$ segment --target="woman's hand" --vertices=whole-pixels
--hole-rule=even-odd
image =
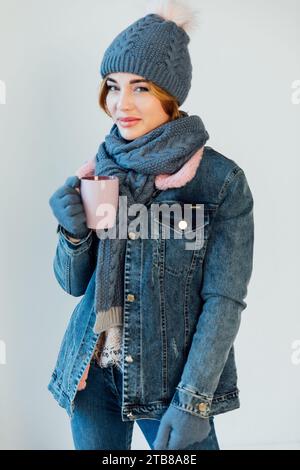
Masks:
[[[86,382],[90,367],[90,363],[89,363],[85,370],[83,375],[78,385],[77,390],[80,391],[85,389],[86,387]]]
[[[164,414],[161,419],[156,438],[153,445],[155,450],[182,450],[195,443],[199,443],[207,437],[211,428],[210,423],[208,418],[204,418],[192,414],[176,407],[171,404]]]
[[[80,179],[76,176],[71,176],[66,180],[65,184],[58,189],[51,197],[49,200],[49,204],[56,218],[61,226],[69,233],[71,237],[78,239],[86,237],[90,231],[86,224],[86,216],[82,202],[81,196],[79,191],[80,183]]]
[[[80,178],[86,177],[89,176],[94,176],[95,172],[96,161],[96,157],[95,155],[92,159],[85,161],[85,163],[77,170],[75,174]]]

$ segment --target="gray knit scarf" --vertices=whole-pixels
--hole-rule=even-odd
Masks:
[[[209,136],[200,117],[196,115],[189,116],[186,112],[181,111],[181,116],[175,120],[169,121],[142,136],[132,140],[127,140],[122,137],[116,124],[113,125],[105,140],[99,147],[96,159],[95,175],[117,176],[119,180],[119,195],[127,196],[127,207],[137,203],[147,205],[151,200],[155,189],[155,177],[162,173],[172,174],[177,172],[208,140]],[[95,283],[95,310],[97,314],[94,332],[99,333],[113,326],[122,325],[123,321],[122,316],[124,301],[124,268],[126,245],[127,240],[119,238],[117,234],[117,238],[99,238]],[[116,234],[120,233],[118,211],[115,226]]]

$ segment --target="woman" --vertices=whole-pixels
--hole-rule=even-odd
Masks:
[[[54,264],[56,278],[64,290],[74,296],[83,296],[73,313],[62,343],[55,369],[48,387],[58,402],[70,415],[75,449],[130,449],[134,420],[138,423],[152,449],[219,449],[214,427],[214,416],[238,408],[240,404],[233,344],[238,331],[252,269],[254,232],[252,195],[243,170],[233,161],[205,145],[209,136],[200,117],[179,110],[191,87],[192,67],[188,50],[189,37],[187,33],[193,13],[170,2],[159,2],[160,7],[153,10],[120,33],[105,52],[101,66],[102,83],[99,103],[115,123],[99,147],[96,157],[90,161],[53,194],[49,202],[58,223],[59,238]],[[126,230],[127,238],[106,238],[88,229],[79,191],[81,176],[92,173],[98,175],[115,175],[119,177],[121,198],[126,196],[130,223]],[[139,203],[148,221],[157,223],[156,237],[142,237],[130,216],[130,208]],[[163,206],[162,218],[152,208],[158,204]],[[192,235],[196,235],[196,243],[190,241]],[[121,227],[118,216],[115,225]]]

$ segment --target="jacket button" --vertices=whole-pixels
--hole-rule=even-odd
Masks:
[[[132,363],[133,361],[133,359],[131,355],[127,355],[125,358],[126,362]]]
[[[205,412],[207,409],[207,405],[208,407],[207,403],[200,403],[198,406],[199,410],[203,412]]]
[[[136,239],[136,233],[134,232],[129,232],[128,234],[129,238],[133,240]]]
[[[133,294],[129,294],[127,295],[127,299],[129,302],[133,302],[135,300],[135,296]]]

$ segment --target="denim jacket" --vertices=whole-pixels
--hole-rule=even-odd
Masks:
[[[195,212],[198,207],[203,207],[201,248],[187,249],[185,243],[190,240],[188,231],[194,230],[193,223],[186,231],[181,229],[182,238],[175,238],[176,224],[169,223],[170,236],[166,239],[164,221],[158,218],[158,238],[137,238],[129,230],[126,245],[124,280],[123,349],[123,387],[121,416],[123,421],[145,418],[160,419],[170,403],[188,412],[205,418],[239,408],[240,404],[234,348],[234,342],[240,326],[242,312],[247,306],[245,301],[253,265],[254,224],[253,215],[253,197],[243,170],[232,160],[206,146],[198,169],[193,179],[183,187],[155,191],[147,212],[153,204],[189,204]],[[72,296],[82,297],[74,310],[63,338],[55,367],[48,388],[59,404],[72,417],[74,410],[74,400],[79,382],[93,354],[99,335],[93,331],[96,315],[94,307],[95,279],[98,239],[94,230],[76,245],[68,240],[58,224],[58,242],[53,263],[54,274],[61,287]]]

